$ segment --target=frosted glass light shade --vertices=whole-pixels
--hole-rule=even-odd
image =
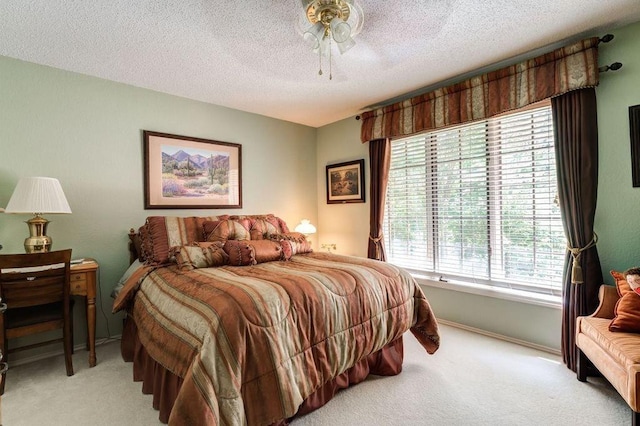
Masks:
[[[343,54],[353,47],[356,44],[352,37],[348,37],[345,42],[337,43],[337,44],[340,54]]]
[[[304,32],[303,36],[305,41],[312,50],[318,49],[324,37],[325,33],[325,26],[320,22],[318,22]]]
[[[5,213],[28,213],[32,214],[57,213],[63,213],[70,214],[71,210],[58,179],[46,177],[29,177],[20,179],[5,209]]]
[[[294,230],[297,232],[307,235],[316,233],[316,227],[310,223],[310,221],[306,219],[302,219],[300,224],[297,225]]]
[[[334,17],[330,23],[331,33],[334,39],[337,43],[341,43],[346,41],[351,35],[351,28],[349,24],[338,17]]]

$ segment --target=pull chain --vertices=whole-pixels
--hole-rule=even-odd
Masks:
[[[329,37],[329,62],[330,72],[329,79],[332,80],[332,50],[331,41],[332,37]]]
[[[319,73],[317,73],[321,76],[323,74],[322,69],[322,52],[320,47],[319,50]]]

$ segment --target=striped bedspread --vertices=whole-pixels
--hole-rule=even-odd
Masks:
[[[132,275],[114,302],[114,312],[126,308],[135,320],[141,341],[150,355],[163,366],[185,380],[170,416],[170,424],[198,424],[251,425],[268,424],[293,416],[304,399],[327,381],[346,370],[359,360],[402,336],[409,328],[428,353],[434,353],[440,345],[437,324],[427,300],[419,287],[408,273],[387,263],[326,253],[297,255],[287,262],[279,261],[241,267],[228,266],[181,271],[175,265],[159,268],[143,268]]]

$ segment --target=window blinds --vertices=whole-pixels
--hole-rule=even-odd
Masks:
[[[557,199],[552,119],[550,103],[540,106],[465,125],[445,129],[398,140],[392,142],[390,177],[388,184],[384,228],[386,254],[390,262],[411,270],[436,274],[446,280],[459,280],[557,295],[561,295],[561,282],[566,246]]]

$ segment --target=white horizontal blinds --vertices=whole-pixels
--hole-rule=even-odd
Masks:
[[[544,106],[483,121],[429,133],[392,142],[391,166],[385,217],[385,241],[388,257],[391,262],[410,269],[435,273],[449,279],[465,279],[488,284],[548,293],[560,294],[565,245],[559,209],[556,202],[556,179],[551,110],[548,101]]]
[[[492,280],[509,282],[513,287],[526,288],[534,287],[540,291],[560,295],[566,243],[557,198],[557,187],[551,106],[511,114],[489,121],[489,155],[492,159],[489,169],[491,188],[492,224],[498,228],[492,237]]]
[[[482,122],[438,132],[437,138],[432,139],[433,145],[430,150],[434,155],[429,159],[433,165],[432,177],[434,181],[433,190],[428,195],[435,208],[437,235],[436,270],[440,273],[453,274],[485,279],[489,278],[488,261],[488,207],[486,123]]]
[[[427,213],[431,207],[427,203],[427,195],[432,185],[429,174],[429,156],[427,150],[427,143],[428,137],[423,136],[419,138],[394,141],[392,145],[390,176],[388,184],[384,222],[385,248],[388,257],[397,265],[418,270],[433,270],[434,266],[431,247],[432,241],[432,219]]]

